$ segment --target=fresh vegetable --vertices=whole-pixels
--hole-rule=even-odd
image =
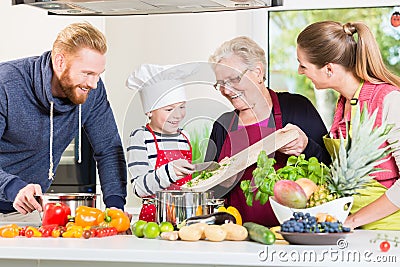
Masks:
[[[257,242],[268,245],[272,244],[275,242],[276,238],[274,233],[266,227],[252,222],[247,222],[242,225],[247,229],[250,239]]]
[[[162,232],[160,235],[161,239],[165,240],[174,241],[178,239],[179,238],[179,234],[178,231],[174,231],[170,232]]]
[[[218,208],[218,212],[226,212],[231,214],[235,217],[236,221],[236,224],[242,225],[242,218],[240,213],[235,207],[231,206],[230,206],[227,208],[226,208],[223,206],[222,206]]]
[[[247,205],[251,206],[254,200],[258,201],[263,205],[268,201],[269,197],[273,195],[273,189],[276,182],[282,180],[290,180],[294,181],[305,177],[311,180],[318,185],[320,184],[324,184],[329,174],[329,169],[324,163],[319,163],[317,158],[312,157],[307,160],[306,161],[304,153],[298,156],[291,156],[288,158],[286,166],[276,171],[275,172],[274,165],[277,161],[273,158],[269,158],[265,151],[261,151],[257,160],[257,167],[253,172],[253,180],[245,180],[241,182],[240,186],[245,196]]]
[[[42,226],[38,228],[39,232],[43,233],[42,234],[42,237],[48,237],[52,236],[52,232],[60,226],[56,224],[50,224],[48,225],[42,225]]]
[[[277,202],[281,204],[290,208],[294,208],[301,209],[306,207],[307,203],[307,197],[302,187],[295,182],[290,180],[281,180],[276,182],[274,186],[274,197]]]
[[[225,238],[226,240],[239,241],[245,240],[248,236],[248,232],[246,228],[244,226],[236,224],[231,223],[227,223],[220,226],[226,231],[227,234]]]
[[[383,252],[387,252],[390,248],[390,243],[388,241],[384,241],[380,243],[380,250]]]
[[[207,215],[197,216],[195,216],[187,219],[180,224],[178,228],[179,228],[186,225],[187,226],[198,223],[214,224],[219,225],[232,222],[232,223],[236,223],[236,219],[235,218],[232,214],[225,212],[218,212]]]
[[[47,203],[44,208],[42,223],[43,226],[55,224],[59,226],[65,226],[68,221],[68,216],[72,215],[71,214],[71,211],[69,206],[63,203]]]
[[[72,225],[68,227],[67,228],[67,229],[62,235],[63,238],[81,238],[83,234],[83,227],[79,225]]]
[[[97,219],[97,223],[99,226],[108,227],[114,227],[116,228],[118,232],[123,232],[129,229],[130,225],[130,221],[128,217],[122,210],[116,209],[112,209],[106,208],[106,210],[102,213],[98,215]]]
[[[15,237],[19,235],[19,229],[17,225],[15,224],[9,224],[0,227],[0,237],[11,238]]]
[[[221,226],[222,225],[206,225],[205,229],[204,230],[205,238],[206,236],[207,240],[217,242],[223,241],[226,237],[227,233]]]
[[[104,213],[99,209],[95,208],[86,206],[79,206],[76,210],[75,220],[75,224],[83,227],[90,226],[94,226],[98,225],[98,218]]]
[[[117,235],[118,233],[117,229],[114,227],[106,227],[94,226],[96,227],[91,227],[89,231],[90,231],[90,237],[97,237],[99,238],[109,236]],[[85,236],[85,231],[87,230],[84,230],[82,234],[83,237],[86,238]],[[87,236],[89,234],[87,233],[86,233]]]
[[[40,232],[38,228],[31,226],[26,226],[25,229],[25,236],[29,238],[32,237],[42,237],[42,233]]]
[[[204,234],[205,227],[209,224],[203,223],[194,223],[196,224],[192,224],[189,226],[193,229],[194,228],[196,228],[200,230],[202,234],[200,238],[201,239],[206,239],[205,232]]]
[[[181,240],[186,241],[197,241],[201,238],[203,233],[201,229],[197,227],[193,227],[193,225],[189,226],[184,226],[180,229],[178,233]]]

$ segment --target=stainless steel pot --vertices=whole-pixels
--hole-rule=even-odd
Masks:
[[[210,214],[210,210],[207,206],[208,200],[213,198],[213,191],[203,192],[180,191],[178,190],[164,190],[156,192],[156,197],[155,201],[156,207],[156,217],[158,223],[165,221],[171,222],[174,226],[178,225],[186,219],[194,216],[201,215],[205,215]]]
[[[75,217],[75,211],[77,207],[81,206],[96,207],[96,200],[97,196],[96,194],[82,193],[46,193],[41,196],[38,196],[39,202],[43,207],[48,203],[63,203],[69,206],[71,210],[71,215]]]

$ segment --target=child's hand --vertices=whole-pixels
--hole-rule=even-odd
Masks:
[[[180,179],[185,177],[188,175],[193,173],[194,171],[194,165],[193,165],[186,160],[184,159],[180,159],[172,161],[172,165],[173,165],[176,176]]]

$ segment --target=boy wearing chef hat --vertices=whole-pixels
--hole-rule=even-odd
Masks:
[[[139,219],[147,221],[155,221],[155,208],[153,199],[155,192],[165,189],[177,189],[190,180],[193,171],[192,158],[192,149],[187,132],[179,128],[179,124],[186,115],[185,105],[187,100],[183,83],[185,78],[193,74],[193,68],[190,64],[173,66],[169,65],[165,66],[144,64],[134,71],[127,80],[126,84],[128,88],[138,90],[141,99],[143,110],[150,120],[146,125],[132,131],[129,140],[129,145],[127,149],[128,169],[131,175],[131,181],[134,185],[134,193],[144,199]]]

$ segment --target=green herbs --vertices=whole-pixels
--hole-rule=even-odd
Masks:
[[[297,157],[292,155],[288,158],[286,166],[276,171],[275,172],[274,165],[276,162],[274,158],[268,158],[268,157],[265,151],[261,151],[258,156],[256,169],[253,172],[253,180],[243,180],[240,185],[245,196],[247,205],[251,207],[254,200],[259,201],[263,205],[267,202],[270,196],[273,196],[273,189],[276,182],[280,180],[290,180],[295,181],[300,178],[308,178],[316,183],[317,185],[325,183],[326,178],[329,173],[329,169],[325,164],[321,163],[314,157],[312,157],[308,160],[305,159],[304,153]]]
[[[300,178],[307,178],[311,180],[318,185],[324,184],[326,179],[329,174],[329,168],[324,164],[319,162],[317,158],[311,156],[307,161],[304,156],[306,155],[302,154],[297,157],[295,156],[291,156],[288,158],[286,166],[282,168],[277,171],[278,174],[282,179],[295,181]]]
[[[201,180],[206,180],[210,178],[210,177],[214,175],[215,171],[209,171],[203,170],[205,171],[198,172],[194,172],[193,174],[193,178],[195,177],[197,179],[193,180],[193,179],[189,181],[185,184],[189,187],[191,187],[198,184]]]

